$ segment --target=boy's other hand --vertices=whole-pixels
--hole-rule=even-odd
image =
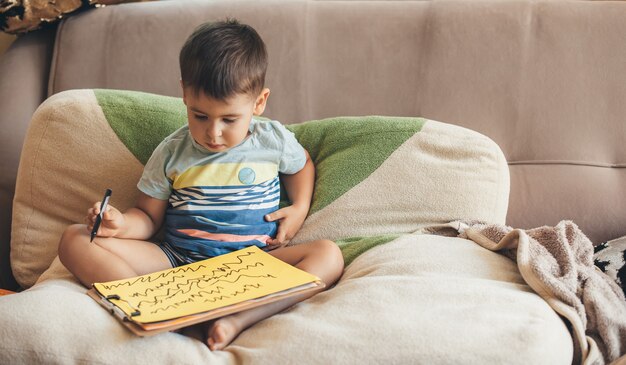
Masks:
[[[271,239],[267,241],[269,248],[277,248],[286,245],[295,235],[303,224],[308,212],[308,208],[302,208],[292,205],[278,210],[265,216],[266,221],[270,222],[277,221],[278,223],[278,231],[275,239]]]
[[[97,234],[100,237],[114,237],[123,226],[125,221],[124,216],[119,210],[109,204],[106,208],[99,228]],[[85,218],[88,230],[90,233],[100,212],[100,208],[101,202],[96,202],[92,207],[88,209],[86,218]]]

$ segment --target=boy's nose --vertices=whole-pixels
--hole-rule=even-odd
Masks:
[[[220,127],[218,123],[211,123],[211,124],[207,129],[207,135],[212,138],[220,137],[222,134],[221,128]]]

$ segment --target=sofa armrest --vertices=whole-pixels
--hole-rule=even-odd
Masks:
[[[10,270],[10,248],[12,208],[16,177],[23,142],[31,116],[39,105],[47,96],[47,85],[56,27],[51,27],[27,34],[18,38],[0,59],[0,127],[0,157],[0,224],[0,287],[11,289],[15,289],[17,285]]]

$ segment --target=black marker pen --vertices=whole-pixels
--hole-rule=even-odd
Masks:
[[[91,235],[90,242],[92,242],[97,233],[101,223],[104,212],[105,211],[108,204],[109,199],[112,193],[112,189],[106,189],[104,196],[101,203],[100,210],[100,211],[97,217],[91,232]]]

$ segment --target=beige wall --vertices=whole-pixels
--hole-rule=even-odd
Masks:
[[[0,33],[0,55],[4,54],[4,53],[9,46],[14,40],[16,36],[5,33]]]

